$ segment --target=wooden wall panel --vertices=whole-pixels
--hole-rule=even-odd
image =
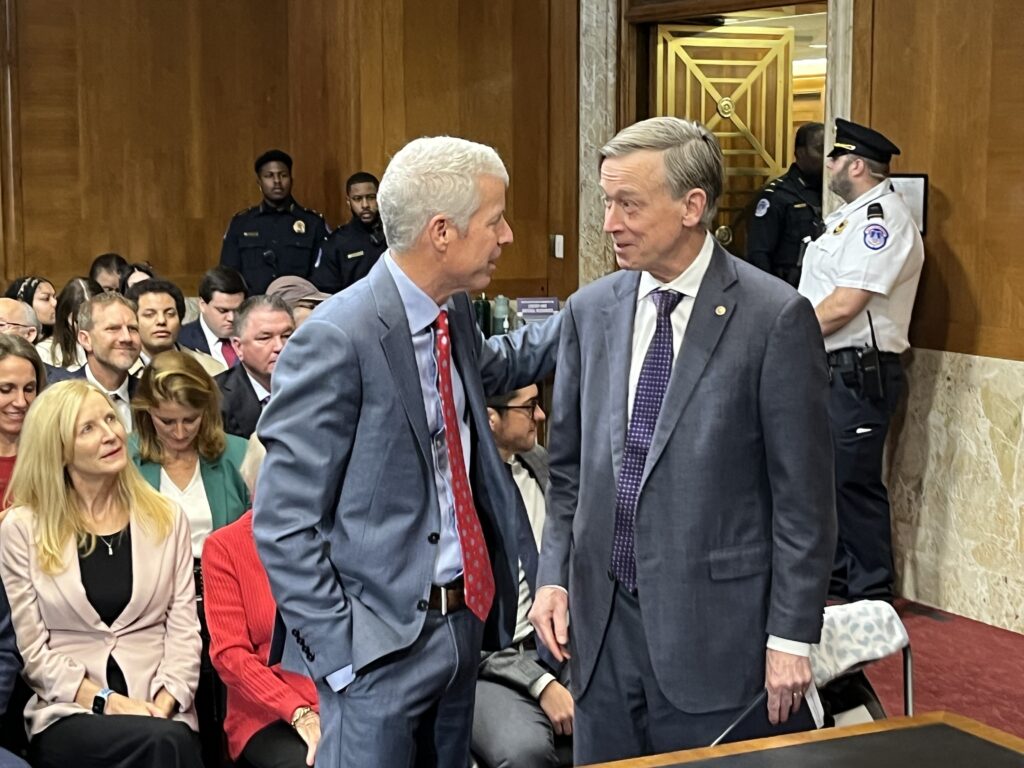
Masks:
[[[926,260],[910,335],[914,346],[1004,358],[1024,359],[1024,268],[1018,255],[1021,212],[1024,208],[1024,95],[1014,75],[1024,69],[1024,18],[1014,0],[980,0],[968,10],[957,0],[909,3],[904,0],[878,0],[855,4],[855,14],[870,13],[871,46],[870,89],[855,90],[854,113],[891,137],[904,151],[893,164],[896,171],[929,173],[930,181]],[[865,29],[864,19],[855,22],[855,29]]]
[[[509,215],[516,237],[502,261],[491,293],[566,295],[576,288],[576,148],[578,3],[566,0],[436,0],[430,4],[411,0],[289,0],[283,4],[253,0],[183,0],[170,4],[152,0],[0,0],[16,12],[16,44],[4,69],[14,77],[17,123],[3,138],[21,135],[21,150],[3,155],[3,268],[6,279],[31,270],[59,282],[83,271],[95,254],[112,249],[133,260],[147,260],[192,293],[202,272],[218,260],[221,236],[231,214],[259,200],[251,165],[256,154],[275,145],[294,155],[295,197],[305,205],[323,211],[333,226],[348,218],[342,183],[356,169],[382,174],[389,155],[419,135],[448,133],[490,143],[498,149],[510,170]],[[567,234],[565,262],[549,258],[548,234]]]

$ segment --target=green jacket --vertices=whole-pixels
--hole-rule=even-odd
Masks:
[[[247,449],[248,441],[233,435],[226,435],[227,441],[224,453],[216,459],[209,461],[200,456],[200,472],[211,509],[213,529],[216,530],[236,520],[246,512],[251,505],[248,491],[239,470]],[[143,462],[139,455],[137,435],[132,434],[129,439],[129,447],[132,458],[144,478],[154,489],[159,490],[161,465],[154,462]]]

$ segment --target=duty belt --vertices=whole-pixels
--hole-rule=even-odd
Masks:
[[[832,351],[827,353],[827,361],[830,368],[846,370],[855,368],[858,364],[860,359],[861,348],[849,347]],[[878,356],[881,363],[899,361],[900,357],[899,353],[883,352],[879,351]]]

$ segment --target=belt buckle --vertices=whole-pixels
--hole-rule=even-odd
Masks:
[[[442,616],[448,615],[448,592],[447,587],[441,586],[439,587],[440,593],[440,601],[441,605],[440,610]]]

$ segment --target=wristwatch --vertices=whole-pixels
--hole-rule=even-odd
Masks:
[[[100,715],[104,714],[106,705],[109,697],[114,691],[108,688],[102,688],[94,697],[92,705],[92,712],[95,714]]]

